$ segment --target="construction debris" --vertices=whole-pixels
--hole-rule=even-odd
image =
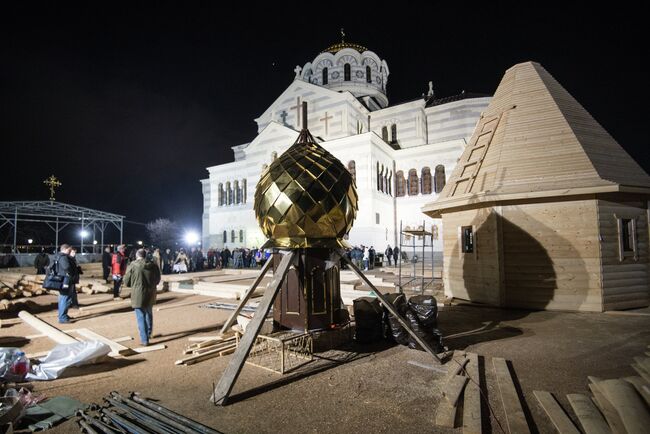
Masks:
[[[220,337],[220,336],[187,346],[183,352],[184,355],[190,355],[189,357],[185,357],[180,359],[175,362],[176,365],[191,365],[210,358],[216,357],[220,357],[224,355],[231,354],[237,348],[238,340],[236,336],[226,337]]]

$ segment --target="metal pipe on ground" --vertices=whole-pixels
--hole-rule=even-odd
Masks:
[[[132,393],[131,399],[153,410],[188,426],[202,434],[223,434],[218,431],[201,424],[193,420],[174,412],[158,404],[152,402],[144,398],[142,398],[135,393]]]
[[[135,419],[134,422],[139,422],[144,424],[156,434],[176,434],[184,432],[182,431],[176,430],[163,424],[157,419],[131,408],[127,405],[111,398],[104,397],[104,400],[114,407],[119,409],[125,412],[125,414],[121,415],[128,419]]]
[[[100,411],[114,423],[128,430],[129,433],[134,434],[150,434],[147,430],[134,424],[120,416],[110,410],[104,408]]]
[[[116,400],[119,401],[128,406],[138,411],[146,414],[161,421],[162,422],[185,433],[195,433],[196,431],[189,427],[175,420],[168,417],[161,413],[151,409],[132,400],[128,398],[122,397],[119,393],[114,391],[109,394]]]

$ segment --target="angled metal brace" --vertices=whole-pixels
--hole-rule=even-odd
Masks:
[[[247,325],[245,333],[241,339],[233,356],[214,389],[211,400],[216,405],[226,405],[231,392],[252,347],[260,331],[268,313],[279,290],[284,278],[293,262],[296,251],[292,250],[285,254],[281,261],[272,281],[267,288],[251,322]]]
[[[414,332],[408,323],[397,311],[394,307],[385,297],[347,257],[344,253],[336,252],[339,256],[364,282],[364,283],[370,287],[372,291],[380,301],[385,308],[392,314],[416,342],[437,360],[441,364],[443,364],[441,360],[432,348],[421,338]]]
[[[227,320],[221,329],[219,333],[222,335],[227,332],[234,323],[238,315],[251,297],[258,286],[272,265],[272,257],[269,257],[263,267],[260,273],[241,299],[238,305]]]

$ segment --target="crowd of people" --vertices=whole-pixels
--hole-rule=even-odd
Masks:
[[[186,251],[183,247],[177,250],[153,248],[134,248],[127,254],[126,245],[119,245],[113,250],[106,246],[102,256],[103,279],[113,283],[113,299],[120,299],[120,291],[123,284],[131,289],[131,305],[135,312],[142,346],[148,345],[152,335],[153,325],[152,308],[156,300],[156,288],[163,274],[197,272],[210,269],[233,268],[261,268],[273,253],[271,249],[237,247],[231,250],[226,245],[223,249],[209,248],[205,254],[201,248],[193,247]],[[52,262],[43,249],[35,258],[34,264],[38,274],[53,273],[65,277],[63,288],[59,290],[58,305],[58,321],[63,324],[71,322],[68,310],[79,306],[77,298],[76,286],[83,271],[76,260],[76,248],[62,243]],[[362,246],[355,246],[347,251],[348,257],[357,267],[366,270],[373,269],[379,258],[373,246],[368,247]],[[399,248],[388,245],[381,258],[381,264],[397,264],[400,257]]]

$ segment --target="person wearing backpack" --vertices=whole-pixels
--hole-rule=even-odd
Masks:
[[[62,244],[59,252],[55,255],[54,262],[52,266],[56,268],[55,272],[60,275],[65,277],[63,287],[59,290],[58,303],[58,322],[61,324],[71,323],[71,319],[68,315],[68,311],[73,302],[73,298],[72,294],[76,294],[75,282],[78,282],[78,272],[76,264],[69,256],[71,250],[71,246],[67,244]]]
[[[117,252],[113,254],[111,263],[114,285],[113,291],[114,299],[119,299],[120,289],[123,277],[126,273],[127,265],[128,260],[125,254],[125,245],[121,245],[117,247]]]

